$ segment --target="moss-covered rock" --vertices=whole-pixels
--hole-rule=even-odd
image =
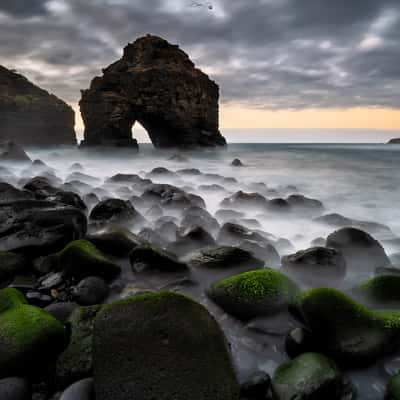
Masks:
[[[206,294],[225,311],[234,316],[240,319],[247,320],[256,317],[272,315],[282,311],[287,310],[289,306],[295,304],[299,291],[297,285],[291,280],[280,272],[268,269],[245,272],[241,274],[226,278],[212,285]]]
[[[318,399],[331,400],[337,400],[341,399],[347,390],[341,373],[335,362],[321,354],[315,353],[306,353],[280,366],[277,370],[272,380],[272,391],[274,400],[314,400]]]
[[[388,383],[388,384],[386,388],[384,400],[400,400],[400,373],[398,373],[392,377]]]
[[[34,375],[41,372],[41,369],[51,362],[55,360],[57,356],[63,349],[66,343],[67,337],[65,329],[63,325],[48,313],[40,308],[28,305],[23,295],[15,289],[4,289],[0,291],[0,377],[24,375]]]
[[[74,382],[91,376],[92,372],[92,345],[93,331],[95,318],[101,307],[102,306],[92,306],[90,307],[80,307],[74,310],[68,319],[71,327],[71,338],[68,346],[60,356],[57,361],[56,372],[57,382],[61,387],[65,387]]]
[[[385,305],[394,305],[400,303],[400,275],[381,275],[375,277],[360,285],[359,290],[361,294],[365,297],[368,302],[373,303]]]
[[[310,290],[302,295],[300,301],[301,310],[309,328],[312,332],[314,337],[318,338],[320,349],[331,355],[335,360],[343,362],[347,366],[351,365],[362,366],[374,361],[379,357],[393,350],[399,342],[400,328],[400,311],[372,311],[336,290],[324,288]]]
[[[120,267],[110,261],[91,243],[85,240],[80,240],[69,243],[59,254],[59,264],[65,276],[80,279],[90,276],[97,276],[107,280],[114,279],[121,271]]]
[[[135,297],[117,302],[103,307],[96,317],[93,341],[93,365],[96,400],[154,399],[161,400],[202,400],[206,399],[221,400],[235,400],[239,398],[239,389],[224,335],[217,323],[203,306],[184,296],[168,292],[159,292]]]

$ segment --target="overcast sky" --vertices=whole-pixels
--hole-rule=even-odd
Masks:
[[[189,0],[0,0],[0,64],[17,69],[35,82],[71,103],[78,103],[81,89],[87,88],[91,79],[103,68],[120,57],[122,49],[126,44],[147,33],[160,35],[182,47],[201,68],[220,84],[223,103],[243,104],[247,107],[265,110],[288,109],[373,107],[400,108],[400,0],[213,0],[211,10],[206,1],[203,6]]]

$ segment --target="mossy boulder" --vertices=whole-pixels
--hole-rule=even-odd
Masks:
[[[92,341],[95,318],[102,306],[91,306],[89,307],[80,307],[74,310],[68,319],[71,329],[71,338],[68,346],[58,359],[56,367],[56,374],[57,384],[63,388],[74,382],[91,376],[92,372]]]
[[[353,300],[335,289],[320,288],[308,291],[302,294],[300,301],[300,307],[305,320],[314,337],[318,339],[321,350],[347,366],[363,366],[373,362],[381,356],[394,350],[398,346],[400,335],[400,311],[373,311]]]
[[[314,400],[318,399],[331,400],[337,400],[342,399],[347,390],[341,373],[334,361],[321,354],[315,353],[306,353],[280,366],[277,370],[272,380],[272,391],[274,400]]]
[[[299,290],[296,284],[290,279],[278,271],[267,269],[244,272],[243,273],[226,278],[212,285],[207,292],[208,296],[226,312],[242,320],[247,320],[257,317],[273,315],[286,310],[292,305],[294,305],[299,294]]]
[[[120,267],[107,259],[93,244],[86,240],[80,240],[69,243],[59,254],[59,265],[61,269],[66,277],[74,278],[79,280],[89,276],[97,276],[107,280],[114,279],[121,271]]]
[[[218,324],[203,306],[184,296],[169,292],[140,295],[105,306],[96,316],[93,340],[93,365],[96,400],[154,399],[161,400],[202,400],[206,399],[221,400],[237,400],[239,396],[239,389],[225,338]]]
[[[365,298],[369,303],[394,306],[400,304],[400,275],[380,275],[375,277],[360,285],[359,291]]]
[[[0,251],[0,285],[6,286],[7,281],[13,278],[18,274],[22,272],[27,267],[27,263],[24,257],[20,255],[9,252],[4,251]]]
[[[400,400],[400,373],[398,373],[395,375],[390,379],[386,388],[384,400]]]
[[[28,305],[23,295],[15,289],[7,288],[0,291],[0,378],[11,376],[26,375],[35,375],[41,372],[49,363],[53,362],[66,345],[67,337],[65,329],[63,325],[47,312],[37,307]]]

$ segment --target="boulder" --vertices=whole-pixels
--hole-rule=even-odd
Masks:
[[[152,272],[156,271],[161,272],[184,272],[188,270],[187,264],[181,262],[172,254],[160,249],[157,249],[150,245],[141,245],[143,246],[138,246],[133,249],[130,254],[130,261],[133,272]]]
[[[0,202],[4,203],[13,201],[24,200],[30,200],[34,199],[34,194],[26,190],[21,190],[16,188],[10,184],[5,182],[0,182]]]
[[[50,363],[54,362],[67,343],[67,335],[63,325],[48,313],[40,308],[28,305],[22,293],[15,289],[8,288],[0,290],[0,378],[22,375],[22,376],[35,375],[40,375]]]
[[[168,292],[140,295],[105,306],[96,317],[93,339],[93,372],[96,400],[154,399],[161,400],[202,400],[206,399],[221,400],[239,400],[239,388],[224,335],[217,323],[204,307],[184,296]]]
[[[23,272],[28,266],[28,264],[24,257],[18,254],[13,253],[5,251],[0,251],[0,287],[7,286],[8,281],[12,280],[15,276]]]
[[[125,201],[120,199],[106,199],[97,204],[90,213],[89,217],[89,221],[98,225],[102,225],[112,223],[118,223],[126,225],[144,226],[146,220],[132,205],[129,201]]]
[[[100,277],[106,280],[113,280],[121,271],[120,267],[107,259],[93,244],[86,240],[78,240],[70,243],[58,254],[59,269],[63,272],[64,277],[68,278],[81,279],[91,276],[95,276]]]
[[[346,262],[341,252],[334,249],[322,247],[315,247],[300,251],[294,254],[289,255],[282,257],[282,270],[295,279],[303,282],[310,286],[338,286],[342,281],[346,274]]]
[[[0,379],[0,399],[9,400],[32,400],[31,393],[31,389],[29,383],[25,379],[18,377],[10,377],[6,378]]]
[[[72,240],[78,239],[84,236],[86,232],[87,224],[85,215],[78,209],[68,206],[46,201],[26,200],[7,203],[0,203],[0,251],[9,251],[32,255],[44,255],[61,250],[64,246]]]
[[[288,310],[290,306],[295,305],[299,292],[297,285],[283,274],[274,270],[265,269],[246,272],[226,278],[212,285],[207,292],[209,297],[226,312],[242,320],[247,320],[258,317],[269,316]]]
[[[268,240],[263,236],[259,233],[252,230],[248,229],[241,225],[227,222],[221,228],[217,236],[217,243],[224,245],[236,246],[241,244],[243,241],[247,240],[252,241],[261,245],[265,245],[269,244]]]
[[[65,387],[81,379],[84,379],[92,376],[92,349],[93,333],[95,318],[100,309],[100,306],[92,306],[90,307],[79,307],[75,309],[68,319],[71,329],[71,337],[68,346],[60,356],[57,361],[56,370],[56,379],[59,386]]]
[[[400,313],[396,311],[373,311],[351,299],[337,290],[328,288],[319,288],[310,290],[302,294],[300,301],[300,306],[303,317],[314,338],[318,338],[318,344],[322,351],[343,364],[347,367],[354,366],[363,367],[373,362],[382,356],[394,350],[399,345],[400,323]]]
[[[237,158],[233,160],[230,165],[236,167],[243,167],[244,165],[240,159]]]
[[[137,142],[132,137],[131,127],[138,121],[147,131],[154,146],[159,148],[178,147],[196,147],[223,146],[227,143],[218,129],[218,105],[219,91],[218,86],[203,73],[197,69],[187,55],[176,46],[159,37],[148,35],[139,39],[125,47],[122,58],[103,70],[103,76],[94,78],[88,90],[83,91],[80,106],[85,128],[83,146],[104,145],[137,147]]]
[[[59,400],[95,400],[94,393],[94,387],[92,378],[86,378],[72,384],[64,391]]]
[[[326,246],[337,250],[341,252],[345,258],[347,269],[353,272],[373,272],[376,268],[386,266],[390,264],[390,261],[381,244],[370,235],[362,230],[348,227],[340,229],[329,235],[327,238]]]
[[[0,142],[0,161],[5,162],[30,162],[31,160],[22,147],[15,143],[9,140]],[[8,137],[6,132],[3,133],[2,130],[4,129],[3,124],[0,128],[0,139],[4,139],[4,138]],[[1,108],[1,96],[0,98],[0,110]],[[0,76],[1,74],[1,65],[0,67]],[[1,86],[1,80],[0,84]],[[0,78],[1,79],[1,75]]]
[[[321,212],[324,208],[324,207],[322,202],[316,199],[309,198],[299,194],[292,194],[286,199],[288,203],[292,206],[292,209],[296,211],[316,213]]]
[[[391,378],[388,383],[385,391],[385,395],[384,400],[400,400],[400,374],[398,371],[398,373],[391,377]],[[400,143],[400,140],[397,142]]]
[[[388,142],[388,144],[400,144],[400,138],[392,138],[394,139],[390,139]]]
[[[71,107],[55,96],[36,86],[30,82],[24,77],[12,71],[0,66],[0,112],[2,116],[2,122],[0,128],[0,140],[13,140],[23,146],[43,146],[66,145],[76,145],[76,140],[74,129],[74,112]]]
[[[78,304],[82,306],[90,306],[100,304],[104,302],[108,296],[110,291],[109,287],[106,282],[102,279],[93,275],[92,277],[88,277],[81,280],[77,286],[73,288],[72,293],[73,300]]]
[[[252,209],[260,211],[264,211],[268,204],[267,198],[258,193],[247,193],[242,191],[238,191],[231,196],[224,199],[221,203],[221,207],[226,208],[232,208],[238,210],[248,211]]]
[[[308,400],[318,399],[333,400],[337,400],[344,399],[347,389],[342,374],[334,361],[321,354],[315,353],[306,353],[280,366],[276,371],[272,380],[272,391],[274,400],[291,400],[295,399]]]
[[[374,305],[378,305],[382,306],[386,308],[391,308],[396,309],[400,303],[400,274],[383,274],[375,277],[361,284],[358,288],[358,290],[368,302]]]
[[[254,400],[265,400],[269,391],[271,383],[271,379],[269,375],[261,371],[257,371],[250,376],[243,382],[240,385],[240,393],[242,398]]]

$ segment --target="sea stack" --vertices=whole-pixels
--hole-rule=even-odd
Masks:
[[[197,69],[186,53],[178,47],[157,36],[147,35],[126,46],[122,58],[103,70],[103,77],[94,77],[88,90],[82,91],[80,106],[85,128],[83,146],[102,146],[137,147],[137,142],[132,137],[132,128],[136,121],[146,129],[154,146],[158,148],[169,148],[173,147],[184,148],[225,146],[226,142],[219,130],[219,86],[204,73]]]
[[[66,145],[76,145],[76,140],[74,126],[75,118],[73,109],[60,99],[30,82],[23,76],[0,65],[0,141],[12,141],[22,146],[43,146]]]
[[[390,140],[389,139],[388,144],[400,144],[400,138],[394,138]]]

